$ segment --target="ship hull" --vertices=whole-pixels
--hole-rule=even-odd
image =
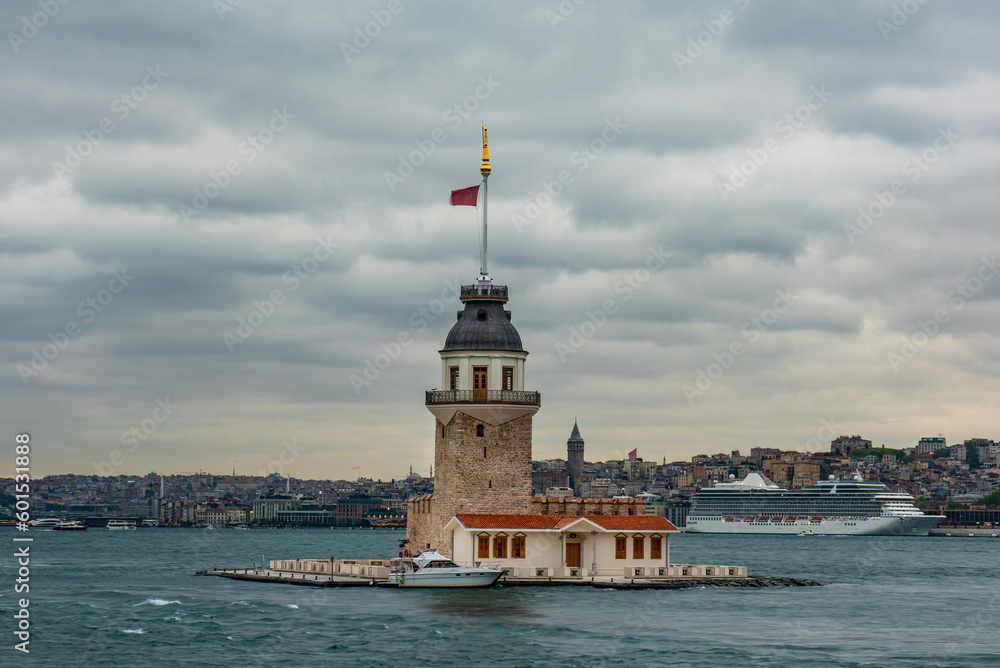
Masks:
[[[921,515],[923,516],[887,516],[867,518],[824,518],[819,521],[813,521],[808,518],[799,518],[794,521],[767,522],[747,521],[740,519],[728,521],[723,517],[702,516],[690,517],[684,531],[688,533],[750,534],[809,535],[864,535],[887,536],[926,536],[933,527],[943,520],[944,516]]]
[[[448,572],[434,573],[421,572],[402,574],[390,574],[389,581],[397,583],[401,587],[437,587],[460,588],[488,587],[494,584],[499,577],[501,573],[494,570],[485,570],[461,568],[453,570],[447,569],[434,569]]]

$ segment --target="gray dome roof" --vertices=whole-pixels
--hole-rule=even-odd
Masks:
[[[524,352],[519,334],[510,321],[509,312],[505,311],[503,302],[497,301],[462,300],[466,302],[464,310],[459,313],[458,320],[447,335],[445,345],[441,352],[455,350],[492,350]]]

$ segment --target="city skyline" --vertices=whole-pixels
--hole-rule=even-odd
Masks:
[[[459,308],[459,285],[473,283],[479,270],[476,209],[448,206],[448,193],[479,183],[480,122],[490,126],[490,274],[510,291],[509,311],[526,348],[525,388],[541,392],[542,408],[534,419],[533,460],[562,458],[577,414],[590,462],[625,458],[633,448],[656,460],[761,447],[800,450],[852,433],[898,450],[942,433],[950,443],[997,437],[1000,268],[995,227],[1000,81],[992,64],[1000,31],[1000,7],[971,3],[919,4],[906,13],[894,2],[774,5],[739,0],[706,4],[606,7],[591,3],[411,6],[394,0],[333,7],[309,3],[257,6],[224,1],[115,6],[61,5],[42,22],[35,2],[1,7],[6,159],[0,168],[0,426],[5,434],[32,433],[32,475],[215,470],[255,475],[277,461],[296,478],[350,479],[375,470],[393,479],[430,469],[435,446],[423,391],[441,386],[439,350]]]

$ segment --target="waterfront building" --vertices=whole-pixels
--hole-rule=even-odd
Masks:
[[[669,572],[669,536],[679,530],[665,518],[656,516],[558,515],[493,515],[457,514],[446,527],[451,539],[450,549],[454,559],[460,563],[477,562],[509,570],[513,577],[579,577],[590,576],[663,577],[675,574]],[[733,572],[733,576],[746,576],[745,567],[742,573]]]
[[[210,506],[206,507],[196,508],[194,515],[195,524],[227,524],[245,523],[247,520],[247,513],[246,508],[219,506]]]
[[[290,510],[297,509],[298,505],[296,500],[289,496],[276,496],[254,499],[251,511],[253,521],[258,522],[265,520],[272,520],[277,519],[277,512],[280,510]]]
[[[277,523],[281,525],[302,524],[317,524],[322,525],[333,524],[336,517],[335,513],[328,510],[310,509],[301,509],[297,510],[287,509],[280,509],[276,511],[276,517]]]
[[[338,499],[336,503],[335,512],[337,523],[342,526],[360,526],[365,524],[364,517],[374,510],[387,506],[387,499],[367,496],[352,496]]]

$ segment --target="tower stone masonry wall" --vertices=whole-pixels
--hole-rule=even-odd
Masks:
[[[432,543],[433,539],[431,530],[433,517],[433,495],[426,495],[408,500],[406,535],[409,542],[411,553],[417,553],[421,550],[426,548],[427,544]]]
[[[443,429],[440,421],[435,421],[435,489],[429,508],[410,505],[410,510],[418,510],[418,515],[409,515],[407,534],[414,550],[427,549],[427,545],[450,556],[452,539],[444,533],[444,527],[453,516],[460,513],[489,514],[532,514],[531,487],[531,450],[532,416],[528,415],[494,426],[459,411]],[[477,436],[477,428],[482,425],[484,436]]]
[[[570,487],[575,491],[577,487],[584,468],[584,453],[583,446],[577,446],[571,445],[568,447],[567,460],[567,467]]]

